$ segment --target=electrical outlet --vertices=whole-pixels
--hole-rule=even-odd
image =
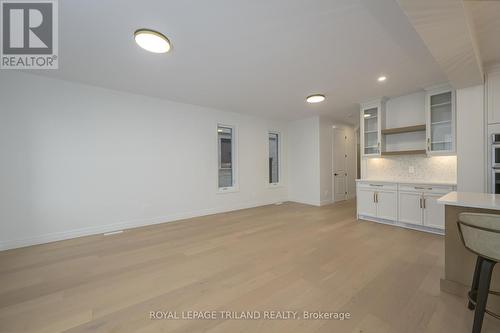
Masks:
[[[414,166],[409,166],[409,170],[407,171],[411,174],[414,174],[415,172]]]

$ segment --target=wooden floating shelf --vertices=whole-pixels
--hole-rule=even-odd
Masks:
[[[415,125],[413,126],[409,126],[396,128],[386,129],[381,130],[381,133],[384,134],[391,134],[408,133],[412,132],[425,131],[426,129],[426,125]]]
[[[402,155],[411,155],[422,154],[426,154],[426,150],[404,150],[400,151],[390,151],[382,152],[381,155],[383,156]]]

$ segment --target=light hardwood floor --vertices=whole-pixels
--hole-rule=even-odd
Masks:
[[[110,237],[94,236],[8,251],[0,252],[0,332],[238,332],[453,332],[470,332],[472,313],[467,310],[464,299],[439,292],[439,281],[443,271],[443,237],[366,222],[358,223],[355,218],[355,205],[353,200],[320,208],[292,203],[255,208],[131,230]],[[343,321],[321,320],[149,320],[149,311],[187,311],[191,310],[258,311],[275,310],[349,312],[353,319]],[[483,332],[500,332],[500,323],[486,316]]]

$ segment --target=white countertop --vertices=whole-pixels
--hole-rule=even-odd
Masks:
[[[421,184],[433,185],[437,185],[456,186],[456,182],[444,181],[428,181],[420,179],[393,179],[389,180],[385,179],[356,179],[356,182],[379,182],[388,183],[409,184],[416,184],[423,185]]]
[[[500,194],[481,193],[467,192],[451,192],[438,199],[438,202],[442,204],[447,205],[466,207],[488,209],[496,210],[500,210]]]

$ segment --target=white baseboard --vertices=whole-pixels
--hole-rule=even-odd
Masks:
[[[324,206],[326,205],[333,204],[334,202],[334,200],[324,200],[320,202],[320,206]]]
[[[275,201],[259,202],[248,203],[222,208],[213,208],[200,210],[189,212],[174,214],[168,216],[146,219],[121,222],[99,226],[95,226],[58,232],[43,234],[21,239],[0,241],[0,251],[41,244],[92,235],[108,233],[113,231],[129,229],[145,226],[164,223],[172,222],[185,219],[239,210],[274,204]]]
[[[306,200],[297,199],[289,198],[288,201],[297,203],[309,205],[314,206],[321,206],[321,202]]]
[[[401,222],[384,219],[369,216],[359,215],[357,217],[359,222],[363,221],[369,221],[383,224],[415,230],[440,235],[444,235],[446,230],[424,226],[409,224]]]

